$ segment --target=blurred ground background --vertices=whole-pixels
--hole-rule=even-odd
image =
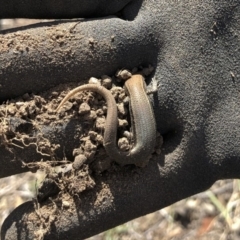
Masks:
[[[240,180],[223,180],[217,182],[207,191],[181,201],[168,207],[129,222],[88,239],[91,240],[115,240],[119,239],[124,240],[159,240],[190,240],[194,239],[199,240],[236,240],[240,239]],[[4,220],[12,210],[22,203],[33,198],[36,194],[36,188],[44,177],[44,172],[37,172],[36,174],[30,173],[20,174],[6,178],[0,179],[0,227]]]
[[[129,222],[88,239],[90,240],[145,240],[190,240],[194,239],[199,240],[236,240],[240,239],[240,180],[222,180],[217,182],[207,191],[181,201],[168,207]],[[3,221],[14,208],[26,201],[31,199],[36,196],[37,187],[44,177],[44,173],[39,171],[35,174],[31,173],[20,174],[6,178],[0,179],[0,228]],[[40,22],[38,20],[14,19],[2,19],[0,22],[0,29],[4,29],[26,25],[33,23]]]

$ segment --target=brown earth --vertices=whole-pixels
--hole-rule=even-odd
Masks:
[[[27,93],[20,97],[6,102],[0,105],[0,123],[1,121],[0,134],[1,144],[11,151],[13,146],[23,150],[33,144],[36,148],[37,152],[44,156],[49,156],[51,160],[47,161],[23,163],[23,166],[34,172],[39,169],[45,172],[46,176],[38,190],[37,198],[35,200],[35,212],[31,214],[27,217],[26,222],[34,221],[38,228],[35,232],[36,239],[43,239],[43,237],[50,229],[51,223],[57,219],[59,209],[64,208],[65,211],[73,211],[72,207],[76,198],[81,201],[81,193],[86,190],[90,190],[96,187],[99,189],[97,198],[93,203],[95,207],[99,206],[104,198],[112,199],[110,188],[105,184],[101,184],[97,186],[94,179],[104,171],[109,171],[112,173],[119,170],[119,168],[106,153],[103,144],[103,137],[105,122],[107,111],[106,103],[102,96],[96,93],[89,91],[84,91],[77,94],[64,104],[62,108],[56,113],[56,109],[63,98],[69,91],[78,86],[78,83],[68,83],[57,86],[37,95]],[[9,119],[11,116],[31,122],[34,129],[39,129],[44,124],[53,127],[74,118],[80,119],[88,123],[80,135],[77,130],[74,138],[79,139],[79,147],[73,150],[74,163],[65,159],[62,161],[55,161],[55,150],[60,146],[53,143],[40,133],[35,137],[17,132],[13,132],[10,128]],[[117,104],[118,114],[119,119],[118,124],[118,131],[120,134],[118,141],[118,146],[122,151],[126,151],[130,150],[133,143],[132,136],[129,132],[131,128],[131,123],[129,120],[129,99],[124,88],[121,87],[123,79],[129,78],[132,74],[126,70],[121,70],[114,76],[110,77],[105,75],[100,79],[90,78],[88,83],[101,85],[109,89],[114,97]],[[149,75],[153,69],[150,65],[148,68],[135,68],[131,71]],[[160,154],[160,147],[163,139],[158,135],[156,151],[153,155]],[[42,206],[42,202],[47,203]]]

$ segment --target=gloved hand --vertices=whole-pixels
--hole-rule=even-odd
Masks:
[[[144,168],[138,169],[127,166],[114,173],[108,172],[96,177],[97,187],[90,191],[81,193],[81,202],[76,200],[70,211],[60,210],[57,221],[53,221],[45,233],[44,239],[80,239],[88,237],[132,219],[157,210],[208,188],[218,179],[233,178],[240,178],[240,100],[239,95],[240,87],[239,78],[240,48],[238,36],[240,29],[240,4],[239,0],[227,1],[163,1],[159,0],[133,1],[100,1],[90,4],[88,0],[80,2],[74,1],[69,5],[54,3],[49,8],[48,1],[33,6],[26,1],[20,4],[17,12],[13,15],[11,3],[4,2],[0,10],[0,17],[33,17],[46,18],[99,17],[92,19],[56,22],[27,27],[18,32],[11,30],[3,32],[0,38],[0,101],[21,95],[27,92],[40,92],[58,84],[105,74],[111,75],[119,68],[124,67],[130,69],[136,66],[150,64],[155,67],[154,76],[160,84],[157,94],[152,99],[158,130],[163,136],[162,152],[157,160],[153,160]],[[1,235],[2,239],[33,239],[34,231],[40,227],[35,225],[33,221],[21,221],[23,215],[34,211],[32,202],[28,202],[16,209],[4,223]],[[0,176],[10,175],[24,171],[18,161],[10,162],[12,156],[5,147],[1,145],[0,152],[1,163]],[[71,136],[57,135],[53,130],[43,127],[51,140],[62,145],[71,143]],[[18,149],[17,158],[28,161],[26,153]],[[30,160],[42,158],[33,152]],[[45,207],[53,203],[46,201]],[[99,196],[105,196],[98,202]],[[47,13],[44,9],[51,9]],[[26,12],[24,6],[28,6]],[[71,144],[65,146],[71,148]]]

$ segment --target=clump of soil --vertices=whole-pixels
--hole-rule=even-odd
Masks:
[[[60,111],[56,113],[56,109],[63,98],[68,92],[77,86],[77,83],[69,83],[60,85],[45,92],[38,95],[25,93],[21,98],[13,99],[0,106],[0,144],[11,150],[12,146],[24,148],[30,145],[34,145],[37,152],[44,156],[49,156],[51,161],[46,161],[27,163],[22,164],[32,170],[41,169],[46,172],[46,177],[38,191],[35,207],[35,215],[31,217],[38,219],[38,230],[35,231],[36,239],[41,239],[49,230],[50,225],[56,220],[56,212],[61,208],[71,211],[71,206],[73,202],[73,197],[78,199],[83,191],[90,190],[96,187],[94,176],[110,169],[113,163],[109,156],[107,156],[103,145],[103,136],[107,109],[105,100],[99,94],[89,91],[84,91],[77,94],[64,104]],[[118,130],[120,137],[118,141],[118,147],[123,151],[128,151],[131,147],[132,141],[130,132],[131,124],[129,121],[129,99],[120,81],[131,77],[131,73],[139,72],[146,76],[152,72],[153,68],[150,66],[147,68],[135,68],[130,72],[126,70],[119,71],[116,76],[110,77],[105,75],[98,79],[93,77],[89,79],[89,83],[101,85],[110,90],[116,101],[118,110]],[[65,159],[62,161],[56,161],[54,157],[56,151],[60,146],[52,142],[40,133],[33,137],[29,133],[34,129],[38,129],[40,125],[48,125],[53,127],[62,122],[67,122],[73,118],[78,118],[87,123],[79,139],[79,146],[73,150],[72,154],[74,158],[73,163]],[[31,123],[24,132],[18,131],[13,132],[9,123],[9,117],[25,120]],[[112,196],[107,186],[100,186],[98,201],[101,204],[101,198],[107,195]],[[159,154],[162,139],[159,134],[155,154]],[[49,208],[47,216],[42,216],[40,212],[45,212],[43,208]],[[50,205],[38,205],[46,201],[53,201]],[[50,200],[54,197],[54,201]]]
[[[76,87],[78,83],[69,83],[60,85],[45,92],[38,95],[25,93],[22,97],[8,101],[4,104],[0,105],[0,144],[11,150],[11,145],[23,149],[31,145],[35,146],[37,152],[43,156],[49,156],[50,160],[54,160],[55,151],[61,146],[52,142],[48,139],[40,132],[36,136],[32,136],[32,132],[39,129],[39,125],[47,125],[54,128],[58,124],[69,121],[70,119],[79,118],[86,123],[79,140],[79,147],[74,149],[72,153],[74,160],[72,167],[79,170],[85,164],[91,164],[91,169],[96,172],[100,173],[109,168],[111,164],[111,159],[107,156],[103,147],[103,136],[107,109],[105,101],[102,96],[94,92],[84,91],[74,96],[68,101],[64,105],[57,113],[56,109],[62,99],[68,91]],[[90,78],[89,83],[102,85],[110,90],[116,101],[118,110],[118,130],[120,137],[118,141],[119,148],[123,151],[127,151],[131,148],[132,140],[132,136],[130,133],[131,124],[129,120],[129,98],[119,82],[124,79],[125,80],[131,76],[131,72],[122,70],[117,73],[116,77],[102,76],[101,79]],[[153,68],[151,67],[141,69],[133,68],[132,72],[140,72],[146,76],[152,72]],[[11,129],[10,119],[17,119],[17,126],[13,129]],[[28,121],[22,124],[20,119]]]

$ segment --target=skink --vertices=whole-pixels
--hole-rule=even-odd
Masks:
[[[132,164],[142,167],[148,163],[150,155],[154,150],[156,142],[156,126],[155,119],[152,107],[147,95],[145,82],[143,76],[137,73],[125,82],[125,87],[130,99],[130,114],[134,141],[133,148],[125,152],[120,150],[117,145],[117,128],[118,124],[117,111],[117,106],[114,98],[110,91],[101,86],[93,84],[88,84],[77,87],[68,93],[61,102],[57,108],[57,112],[61,108],[66,101],[78,92],[87,90],[95,92],[103,96],[107,104],[107,115],[105,124],[104,139],[103,144],[108,155],[118,163],[121,165]]]

